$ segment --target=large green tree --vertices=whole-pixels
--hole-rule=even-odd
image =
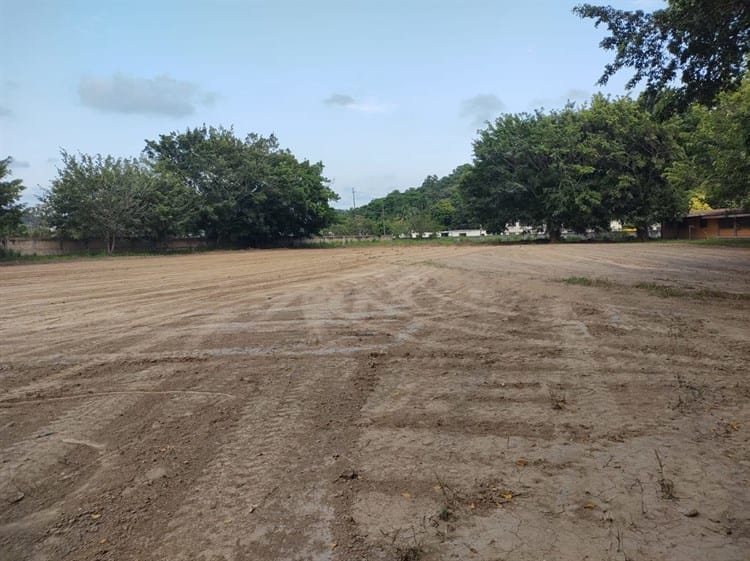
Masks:
[[[609,219],[615,219],[627,225],[636,227],[641,238],[646,238],[649,225],[676,218],[687,210],[688,198],[686,190],[669,182],[665,176],[666,169],[676,157],[678,149],[672,127],[657,120],[638,103],[626,97],[612,100],[598,94],[592,100],[591,104],[581,110],[582,144],[587,164],[592,171],[586,179],[593,191],[599,194],[602,208]]]
[[[683,127],[681,156],[668,168],[668,176],[673,183],[684,190],[698,195],[715,207],[737,207],[750,209],[750,73],[745,78],[740,88],[735,91],[722,93],[718,96],[716,106],[712,109],[697,105],[692,106],[689,112],[680,119]]]
[[[627,98],[612,100],[597,95],[590,104],[579,109],[569,106],[562,110],[543,113],[503,115],[481,132],[474,144],[474,165],[462,183],[463,195],[473,210],[491,229],[502,231],[508,223],[517,221],[530,225],[543,225],[553,241],[563,228],[579,231],[590,229],[608,229],[611,220],[617,219],[628,225],[635,225],[644,238],[649,225],[677,216],[686,209],[687,197],[664,178],[665,169],[674,157],[675,146],[672,133],[667,125],[658,122],[637,103]]]
[[[231,129],[203,127],[162,135],[156,141],[147,141],[144,154],[157,174],[171,183],[182,186],[194,196],[197,207],[196,227],[209,238],[219,243],[259,243],[281,237],[311,235],[333,222],[334,214],[328,203],[337,197],[322,174],[323,164],[297,160],[290,151],[281,149],[276,138],[250,134],[243,140],[238,138]]]
[[[21,179],[6,179],[11,175],[10,164],[13,162],[11,156],[0,160],[0,239],[3,239],[16,233],[21,227],[22,221],[23,205],[19,203],[20,196],[23,189],[23,185]]]
[[[615,51],[614,61],[606,65],[599,83],[604,84],[618,71],[629,67],[634,73],[626,85],[630,89],[645,81],[645,97],[655,103],[667,91],[666,101],[678,109],[684,109],[691,101],[710,105],[721,90],[737,88],[748,65],[750,50],[750,3],[746,0],[668,0],[665,8],[648,13],[641,10],[629,11],[606,6],[583,4],[574,8],[574,12],[581,17],[593,19],[597,27],[603,24],[607,26],[609,33],[600,44],[603,49]]]
[[[58,171],[58,175],[42,198],[48,212],[50,225],[54,227],[59,235],[76,239],[101,238],[105,240],[108,252],[114,252],[118,239],[127,236],[139,236],[149,209],[149,193],[153,186],[153,177],[145,165],[137,159],[117,158],[110,156],[80,154],[75,156],[62,150],[62,166]]]
[[[479,137],[474,143],[474,156],[473,169],[463,178],[462,189],[465,199],[476,214],[491,230],[503,231],[508,223],[519,221],[526,224],[544,225],[551,239],[558,239],[563,226],[579,229],[603,226],[606,217],[601,208],[601,196],[586,179],[593,171],[588,165],[582,149],[582,133],[579,113],[570,107],[546,114],[542,112],[503,115],[479,133]]]

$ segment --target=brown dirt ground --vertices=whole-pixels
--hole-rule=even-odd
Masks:
[[[435,246],[231,252],[183,256],[61,262],[0,268],[0,557],[4,560],[266,560],[279,559],[386,560],[747,560],[750,552],[750,250],[669,244],[535,246]],[[559,282],[572,275],[611,281],[582,287]]]

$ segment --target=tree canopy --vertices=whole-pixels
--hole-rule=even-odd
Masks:
[[[563,227],[579,231],[590,229],[607,230],[612,219],[636,226],[643,236],[650,224],[676,217],[687,208],[687,197],[665,179],[664,172],[675,151],[673,135],[667,126],[656,121],[640,105],[626,97],[612,101],[602,96],[595,96],[590,105],[579,109],[569,106],[559,111],[503,115],[481,132],[474,144],[473,168],[464,176],[461,187],[470,209],[492,229],[502,231],[507,223],[518,221],[523,223],[544,225],[551,238],[556,239]]]
[[[139,233],[149,211],[149,191],[153,186],[151,174],[144,164],[136,159],[116,158],[109,156],[81,154],[77,156],[61,151],[63,166],[42,199],[49,212],[49,222],[61,235],[75,239],[104,238],[109,252],[114,251],[118,238]]]
[[[0,240],[17,233],[22,224],[22,220],[23,206],[19,202],[23,185],[21,179],[7,179],[11,174],[10,166],[13,160],[10,156],[0,160]]]
[[[747,75],[739,89],[718,94],[716,106],[712,109],[694,104],[679,123],[682,127],[680,154],[668,168],[667,175],[673,184],[715,207],[729,207],[750,208],[750,75]]]
[[[334,213],[327,202],[339,198],[328,186],[328,180],[323,177],[323,164],[298,161],[289,150],[281,149],[276,138],[250,134],[243,140],[237,138],[232,130],[204,126],[179,133],[163,134],[157,141],[147,141],[144,153],[153,170],[171,184],[183,187],[196,204],[196,226],[209,238],[220,242],[256,243],[280,237],[305,236],[315,233],[333,221]]]
[[[328,203],[337,197],[322,174],[323,164],[297,160],[290,151],[281,149],[275,137],[264,138],[251,133],[245,140],[238,139],[231,130],[203,126],[180,133],[173,132],[154,141],[147,141],[142,158],[115,158],[111,156],[62,153],[62,166],[42,200],[50,224],[59,235],[79,239],[104,238],[110,251],[114,251],[118,238],[131,237],[150,240],[155,246],[176,235],[204,236],[220,244],[257,244],[284,237],[312,235],[332,222],[334,214]]]
[[[606,66],[598,83],[604,84],[618,71],[628,68],[635,72],[626,85],[630,89],[645,81],[647,98],[654,102],[666,92],[670,103],[682,110],[690,103],[712,104],[719,91],[737,89],[748,66],[750,51],[750,4],[745,0],[669,0],[666,8],[649,13],[640,10],[630,11],[616,9],[610,6],[583,4],[574,8],[574,13],[583,18],[593,19],[597,27],[602,24],[607,26],[609,33],[599,45],[604,49],[616,52],[614,60]]]

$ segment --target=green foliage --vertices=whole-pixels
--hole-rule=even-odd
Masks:
[[[427,176],[420,187],[407,189],[403,192],[395,190],[385,197],[376,199],[356,210],[357,213],[380,225],[379,231],[382,232],[384,223],[386,232],[393,235],[405,234],[411,231],[421,233],[439,230],[478,226],[478,220],[469,210],[459,189],[460,180],[472,167],[464,163],[447,176],[439,178],[435,175]]]
[[[276,138],[249,134],[244,141],[236,137],[232,130],[203,126],[186,132],[163,135],[156,141],[148,141],[144,152],[156,173],[173,188],[182,190],[180,196],[185,206],[196,210],[195,217],[196,227],[209,238],[218,242],[256,243],[281,237],[308,236],[333,223],[334,213],[327,202],[338,198],[322,175],[323,163],[300,162],[287,150],[281,149]]]
[[[41,203],[24,209],[23,220],[25,230],[24,235],[32,237],[49,237],[52,233],[49,222],[48,210],[46,205]]]
[[[562,227],[578,231],[608,229],[610,221],[616,219],[636,226],[643,234],[650,224],[675,217],[686,210],[686,196],[667,182],[662,175],[675,150],[672,132],[666,125],[657,122],[635,102],[627,98],[612,101],[602,96],[595,96],[590,105],[577,110],[571,106],[547,113],[503,115],[481,132],[474,144],[474,166],[464,177],[462,185],[464,198],[482,222],[495,231],[502,231],[507,223],[518,221],[530,225],[544,225],[551,239],[556,240]]]
[[[433,204],[430,210],[430,214],[436,223],[442,226],[452,224],[456,211],[456,207],[449,197],[439,200]]]
[[[258,243],[282,237],[311,235],[332,222],[334,214],[327,201],[336,198],[322,175],[323,164],[298,161],[288,150],[280,149],[276,139],[250,135],[244,141],[237,138],[231,130],[204,127],[161,136],[158,141],[147,141],[143,159],[123,159],[110,156],[62,153],[63,165],[43,199],[43,204],[29,220],[49,224],[58,235],[75,239],[105,238],[110,252],[115,249],[116,240],[124,236],[150,240],[156,249],[171,236],[188,235],[204,235],[218,243]]]
[[[634,287],[644,290],[654,295],[666,298],[680,296],[685,292],[672,286],[651,282],[642,281],[634,284]]]
[[[0,160],[0,239],[6,238],[19,232],[22,227],[23,206],[18,202],[24,187],[20,179],[9,180],[5,179],[11,174],[10,165],[12,161],[11,156],[7,158]]]
[[[557,239],[564,223],[580,228],[601,222],[600,195],[590,189],[586,178],[592,171],[585,163],[581,146],[580,115],[570,106],[561,111],[545,114],[539,111],[532,114],[503,115],[481,132],[474,144],[474,167],[464,178],[462,185],[464,197],[472,209],[486,226],[495,231],[503,231],[508,223],[518,221],[525,224],[544,224],[552,239]]]
[[[594,282],[589,277],[577,276],[573,276],[562,279],[562,282],[573,285],[587,286],[591,286]]]
[[[656,104],[661,103],[683,110],[691,101],[710,105],[719,91],[736,89],[747,66],[750,49],[750,7],[746,0],[668,0],[667,7],[650,13],[619,10],[611,7],[583,4],[574,8],[574,13],[583,18],[593,19],[597,27],[603,23],[611,33],[600,42],[602,49],[615,51],[614,61],[606,65],[599,83],[604,85],[612,75],[625,68],[633,69],[634,74],[627,84],[629,90],[644,80],[646,85],[645,98]],[[677,81],[681,82],[677,87],[669,88]]]
[[[525,223],[538,223],[545,218],[545,201],[542,197],[547,187],[553,188],[556,182],[554,177],[550,177],[553,167],[552,159],[541,139],[544,116],[540,113],[530,114],[503,115],[479,133],[479,137],[474,143],[474,167],[463,179],[462,190],[465,199],[486,227],[494,231],[502,231],[507,223],[518,221]]]
[[[370,219],[357,212],[350,212],[338,211],[337,218],[335,223],[331,225],[327,232],[328,233],[339,236],[367,236],[376,235],[382,232],[382,226]]]
[[[606,288],[614,286],[612,282],[606,279],[595,278],[593,279],[588,277],[582,276],[572,276],[561,279],[566,284],[579,286],[594,287],[602,287]]]
[[[682,127],[681,143],[684,149],[668,170],[667,175],[674,184],[696,196],[703,196],[705,202],[714,207],[750,208],[750,73],[736,91],[720,93],[717,99],[716,106],[712,109],[693,104],[688,113],[679,121]]]
[[[110,156],[71,155],[62,150],[62,166],[42,200],[49,211],[49,222],[61,235],[77,239],[104,238],[107,243],[108,253],[114,251],[117,239],[129,235],[136,235],[148,214],[148,194],[153,188],[153,177],[143,163],[135,159],[114,158]]]
[[[145,209],[137,236],[153,241],[154,246],[165,244],[169,237],[193,235],[197,232],[197,218],[199,210],[199,200],[195,193],[173,175],[168,173],[159,173],[155,170],[151,169],[149,188],[143,192]]]
[[[688,196],[685,190],[667,181],[664,172],[676,156],[678,149],[673,128],[656,120],[637,103],[628,98],[622,98],[612,101],[598,94],[593,99],[590,106],[581,110],[584,138],[583,143],[587,151],[587,162],[594,171],[587,179],[591,187],[600,194],[609,219],[615,219],[624,224],[635,226],[643,237],[649,225],[677,218],[688,210]]]

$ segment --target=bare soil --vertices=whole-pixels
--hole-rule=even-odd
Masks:
[[[748,560],[750,552],[750,250],[670,244],[374,247],[333,250],[257,251],[34,264],[0,269],[0,558],[43,560],[428,560]]]

